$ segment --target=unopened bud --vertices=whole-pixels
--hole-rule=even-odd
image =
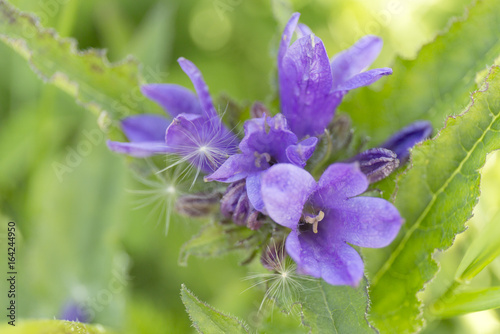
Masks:
[[[258,230],[261,226],[263,222],[263,215],[259,212],[257,210],[253,210],[248,216],[246,222],[247,227],[253,230]]]
[[[373,148],[359,154],[353,158],[348,160],[350,162],[358,161],[360,169],[367,177],[370,183],[374,183],[379,181],[390,175],[399,165],[399,161],[395,153],[385,148]]]
[[[221,213],[224,217],[232,220],[235,224],[248,227],[253,230],[259,229],[262,223],[261,215],[252,205],[248,197],[246,189],[246,183],[244,179],[230,184],[227,189],[220,202],[220,209]]]
[[[191,194],[180,196],[177,200],[175,206],[177,212],[186,216],[191,217],[200,217],[208,215],[213,212],[219,203],[221,197],[219,193],[200,193],[196,194]]]
[[[250,112],[252,118],[261,118],[265,115],[270,116],[270,113],[266,106],[260,102],[256,101],[251,107]]]
[[[234,212],[239,200],[241,196],[246,190],[245,185],[245,181],[236,181],[238,182],[231,183],[228,187],[220,202],[222,207],[220,209],[223,216],[227,218],[231,218]]]
[[[251,206],[251,205],[247,194],[245,190],[242,195],[241,195],[235,208],[232,217],[233,221],[235,224],[245,226],[246,224],[246,220],[249,214]]]
[[[279,271],[286,256],[284,240],[276,241],[273,238],[263,251],[260,259],[263,266],[267,269],[273,271]]]

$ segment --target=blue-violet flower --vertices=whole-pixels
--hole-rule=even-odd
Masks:
[[[262,211],[264,207],[262,201],[260,187],[261,173],[273,165],[279,163],[290,163],[300,167],[304,167],[307,161],[311,156],[318,141],[316,137],[311,137],[306,139],[299,143],[296,135],[289,128],[285,118],[282,114],[278,114],[273,117],[266,116],[246,121],[244,125],[245,135],[239,146],[241,153],[233,155],[222,164],[219,169],[209,176],[205,177],[205,181],[216,181],[230,183],[244,179],[246,179],[246,188],[250,202],[256,210]]]
[[[327,168],[318,182],[305,170],[290,164],[277,164],[265,172],[262,177],[262,198],[268,214],[275,222],[292,230],[286,240],[286,251],[296,263],[300,272],[315,277],[322,277],[328,284],[357,286],[363,275],[363,262],[360,256],[348,243],[363,247],[377,248],[387,246],[396,236],[403,221],[397,209],[389,202],[381,198],[363,197],[355,197],[366,191],[369,184],[367,178],[360,170],[357,163],[336,163]]]
[[[369,85],[386,75],[392,74],[392,69],[388,68],[373,69],[368,71],[361,72],[376,59],[382,48],[382,41],[379,37],[369,35],[362,38],[350,48],[338,54],[329,60],[325,47],[321,39],[313,35],[310,29],[304,25],[298,25],[300,13],[294,13],[284,29],[278,53],[278,69],[281,111],[287,119],[293,132],[300,138],[321,134],[333,118],[336,108],[341,102],[344,95],[350,90],[360,87]],[[290,46],[293,33],[297,30],[298,39]]]
[[[188,161],[198,168],[207,173],[214,171],[232,154],[236,153],[237,145],[237,138],[224,126],[215,109],[206,84],[199,70],[193,63],[181,57],[178,61],[181,67],[191,80],[198,95],[181,86],[172,84],[148,84],[141,87],[142,93],[147,97],[162,106],[170,117],[174,117],[172,122],[168,118],[157,115],[138,115],[125,118],[121,123],[123,131],[130,141],[125,143],[112,141],[108,141],[108,147],[115,152],[124,153],[136,157],[146,157],[156,154],[173,153],[182,157],[181,161]]]

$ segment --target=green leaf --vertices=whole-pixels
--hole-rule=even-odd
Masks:
[[[99,325],[91,325],[77,322],[57,320],[29,320],[25,321],[16,321],[15,326],[7,325],[0,326],[0,332],[4,334],[32,334],[47,333],[56,334],[75,333],[98,334],[112,334],[112,332]]]
[[[472,279],[497,257],[500,255],[500,247],[498,247],[498,242],[500,235],[500,152],[495,152],[488,157],[488,160],[481,172],[482,177],[481,184],[481,197],[474,211],[474,216],[469,224],[481,229],[475,235],[469,235],[472,240],[455,273],[455,279],[460,282],[465,283]]]
[[[449,299],[436,303],[432,309],[432,315],[436,317],[446,318],[447,317],[452,317],[469,313],[493,309],[500,308],[500,287],[490,287],[490,288],[466,291],[454,295]]]
[[[500,210],[473,241],[469,247],[457,270],[456,277],[457,280],[463,282],[468,282],[473,278],[498,256],[500,255],[500,248],[498,245],[498,240],[500,240]]]
[[[130,57],[118,64],[109,64],[104,51],[92,49],[78,52],[75,39],[62,38],[52,29],[43,28],[35,16],[21,12],[4,0],[0,0],[0,39],[29,61],[29,64],[42,80],[51,83],[71,95],[81,104],[88,109],[98,114],[104,111],[114,121],[130,114],[142,113],[155,107],[140,94],[139,87],[141,81],[137,61]]]
[[[242,321],[235,317],[227,315],[216,310],[206,303],[201,301],[190,291],[183,284],[181,288],[181,297],[192,322],[194,326],[199,333],[224,333],[249,333],[247,325]]]
[[[384,332],[392,332],[403,333],[414,332],[422,327],[421,303],[416,295],[437,272],[438,266],[431,256],[437,249],[444,250],[452,245],[455,235],[464,230],[464,224],[470,217],[479,195],[480,168],[484,165],[487,153],[500,148],[500,67],[493,66],[483,88],[472,95],[472,101],[467,110],[459,116],[449,118],[446,126],[437,137],[417,146],[412,152],[412,168],[400,178],[395,204],[406,220],[394,249],[381,268],[373,278],[371,289],[372,306],[370,318],[378,329]]]
[[[476,90],[475,75],[486,66],[491,66],[500,53],[500,15],[500,1],[478,1],[468,12],[465,19],[461,19],[453,23],[448,31],[438,36],[436,40],[424,46],[414,61],[398,58],[392,66],[394,74],[383,80],[383,89],[363,88],[349,93],[350,100],[343,103],[340,108],[348,112],[357,128],[371,136],[375,143],[381,142],[389,135],[404,126],[418,119],[426,119],[431,121],[435,127],[441,128],[446,117],[462,110],[468,104],[470,91]]]
[[[243,226],[237,226],[233,224],[229,225],[225,225],[218,223],[215,223],[204,226],[199,233],[185,244],[183,246],[180,251],[179,260],[180,265],[187,265],[188,258],[192,255],[200,257],[216,257],[237,249],[244,249],[248,252],[252,252],[252,248],[255,248],[261,244],[263,234],[259,231],[253,231]]]
[[[314,280],[304,283],[303,301],[303,324],[310,329],[310,333],[373,333],[377,331],[370,326],[366,316],[369,302],[368,297],[366,280],[364,279],[357,288],[346,286],[333,286],[328,284],[322,280]]]

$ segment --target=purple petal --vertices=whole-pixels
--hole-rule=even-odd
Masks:
[[[213,122],[200,115],[186,114],[182,114],[177,116],[167,130],[165,140],[167,145],[172,148],[173,152],[181,156],[206,173],[214,172],[225,162],[228,157],[236,153],[236,144],[234,135],[227,130],[222,124]]]
[[[132,142],[164,142],[165,132],[170,122],[166,117],[155,115],[146,114],[142,115],[131,116],[123,119],[121,122],[122,129],[127,138]]]
[[[332,222],[335,226],[335,230],[339,237],[352,244],[363,247],[377,248],[384,247],[390,244],[397,235],[403,222],[403,220],[394,205],[384,199],[368,197],[355,197],[347,200],[338,207],[333,210],[332,214],[328,215]],[[326,223],[322,221],[318,224]]]
[[[316,135],[322,133],[333,117],[336,106],[340,103],[343,94],[332,94],[332,75],[328,58],[323,42],[318,38],[311,35],[299,39],[288,49],[279,68],[280,101],[282,112],[288,120],[291,130],[300,138],[309,135]]]
[[[348,198],[362,194],[367,189],[369,184],[366,176],[361,172],[357,163],[353,163],[349,164],[345,163],[335,163],[327,168],[319,180],[317,190],[312,197],[312,202],[316,207],[323,208],[329,208],[336,207]]]
[[[331,61],[331,68],[334,82],[334,86],[337,86],[348,80],[365,69],[369,67],[378,56],[383,46],[383,42],[381,38],[374,36],[368,35],[359,40],[350,48],[337,54]]]
[[[399,160],[403,161],[407,159],[409,155],[409,150],[418,143],[430,137],[432,133],[432,126],[430,122],[426,121],[417,121],[402,129],[388,139],[387,141],[380,145],[380,147],[386,148],[396,153]]]
[[[273,117],[263,117],[246,121],[244,126],[245,130],[245,136],[239,146],[241,151],[245,154],[252,156],[256,153],[261,154],[267,153],[271,157],[275,159],[275,162],[282,163],[288,162],[288,158],[286,153],[286,149],[288,146],[296,144],[298,140],[296,135],[289,130],[286,120],[282,114],[278,114]]]
[[[262,174],[262,183],[261,188],[262,198],[269,216],[277,223],[284,226],[292,229],[296,228],[302,214],[303,207],[310,195],[316,188],[316,183],[313,177],[306,171],[298,167],[291,164],[277,164]]]
[[[261,184],[262,180],[262,172],[258,172],[249,175],[246,180],[246,186],[248,197],[251,203],[256,210],[260,212],[266,213],[264,204],[262,196],[262,188]]]
[[[390,68],[381,68],[379,69],[375,69],[371,70],[355,75],[351,78],[335,86],[335,91],[348,91],[357,88],[370,85],[378,80],[384,76],[391,75],[393,70]]]
[[[115,152],[129,155],[134,157],[141,158],[148,157],[157,154],[167,153],[171,153],[173,150],[167,147],[164,141],[158,142],[119,142],[107,140],[107,145],[109,149]]]
[[[305,167],[307,161],[312,155],[316,147],[318,140],[316,137],[311,137],[304,140],[298,144],[287,147],[286,152],[289,161],[293,164],[300,167]]]
[[[151,100],[159,104],[170,116],[175,117],[179,114],[183,113],[202,114],[202,109],[198,97],[190,90],[181,86],[173,84],[148,84],[142,86],[141,90],[144,95]]]
[[[206,182],[215,181],[227,183],[231,183],[243,179],[247,177],[249,173],[254,172],[259,170],[255,165],[255,158],[250,157],[246,155],[240,154],[236,154],[231,156],[213,173],[205,178]]]
[[[360,170],[367,176],[369,183],[374,183],[379,181],[390,175],[399,165],[399,161],[396,154],[390,150],[382,148],[374,148],[363,152],[348,160],[348,162],[359,162]]]
[[[178,59],[179,66],[180,65],[184,72],[188,75],[192,82],[199,98],[202,107],[208,119],[218,118],[217,113],[214,106],[207,86],[199,69],[190,61],[182,57]]]
[[[292,231],[287,238],[286,243],[286,248],[287,252],[297,264],[299,270],[304,273],[314,277],[322,278],[328,283],[334,285],[346,285],[357,286],[363,277],[363,270],[364,266],[361,258],[357,252],[350,246],[336,238],[331,238],[330,234],[325,232],[324,223],[320,222],[317,234],[310,231],[298,234],[296,231]]]
[[[285,27],[281,40],[278,53],[278,67],[280,67],[284,56],[287,51],[294,32],[296,28],[300,15],[300,13],[293,13],[290,19]]]

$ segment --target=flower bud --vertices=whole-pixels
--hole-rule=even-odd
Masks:
[[[231,218],[235,210],[239,200],[242,194],[246,191],[245,185],[245,181],[236,181],[238,182],[231,183],[228,187],[220,202],[221,203],[220,210],[223,216],[227,218]]]
[[[177,212],[186,216],[191,217],[200,217],[208,215],[213,212],[219,203],[220,199],[220,194],[215,192],[213,193],[201,193],[184,195],[179,197],[176,202],[175,207]]]
[[[395,153],[387,149],[381,148],[373,148],[359,154],[353,158],[348,160],[350,162],[358,161],[360,169],[367,177],[370,183],[374,183],[379,181],[390,175],[399,165],[399,161]]]
[[[224,217],[232,220],[235,224],[248,227],[254,230],[259,229],[262,223],[261,220],[261,216],[251,204],[246,191],[246,183],[244,179],[230,184],[227,189],[220,202],[221,204],[220,209],[221,213]]]
[[[284,240],[276,241],[272,238],[270,242],[262,252],[260,260],[263,266],[267,269],[273,271],[278,271],[282,266],[282,264],[285,259],[286,255],[285,248],[284,250],[285,245]]]
[[[251,107],[250,112],[252,118],[261,118],[265,115],[270,116],[270,113],[266,106],[260,102],[256,101]]]
[[[256,210],[254,210],[248,215],[246,223],[247,227],[253,230],[258,230],[261,226],[263,222],[263,218],[262,220],[263,215],[259,212]]]

